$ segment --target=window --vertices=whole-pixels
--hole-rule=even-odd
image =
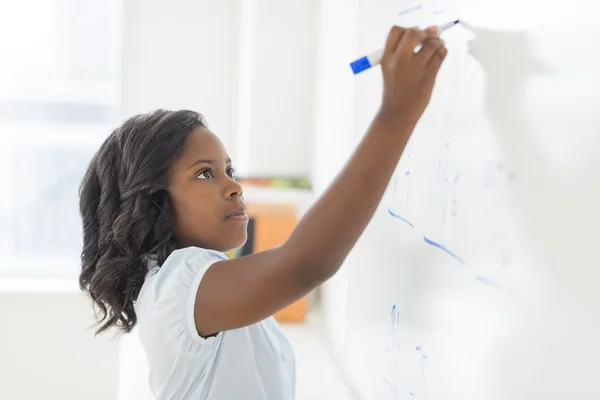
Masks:
[[[0,66],[0,163],[3,173],[4,189],[1,196],[0,219],[0,277],[74,277],[78,274],[81,248],[81,226],[78,204],[78,188],[85,169],[95,151],[117,123],[120,91],[121,0],[32,0],[8,1],[0,0],[0,51],[2,58]]]

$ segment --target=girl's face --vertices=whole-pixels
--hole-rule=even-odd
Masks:
[[[167,190],[173,210],[173,233],[178,247],[196,246],[223,252],[242,247],[246,241],[248,219],[242,193],[242,187],[236,182],[231,161],[222,143],[212,132],[205,128],[199,126],[189,134],[186,140],[184,151],[169,169],[167,179]]]

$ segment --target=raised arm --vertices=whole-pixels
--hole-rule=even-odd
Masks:
[[[303,296],[335,274],[373,216],[415,125],[427,106],[437,73],[446,55],[446,50],[434,27],[424,30],[395,27],[389,32],[381,65],[384,84],[382,104],[370,127],[352,156],[335,180],[301,220],[287,241],[280,247],[236,259],[217,262],[206,273],[198,289],[195,308],[195,322],[199,334],[205,335],[249,325],[270,316]],[[419,44],[423,45],[417,54],[413,51]]]

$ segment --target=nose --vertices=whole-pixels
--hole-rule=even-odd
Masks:
[[[235,180],[236,179],[229,178],[228,180],[228,184],[225,195],[227,199],[228,198],[241,197],[243,193],[243,189],[240,183]]]

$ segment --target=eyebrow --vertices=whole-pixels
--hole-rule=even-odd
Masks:
[[[218,163],[214,160],[204,159],[199,159],[192,163],[188,168],[189,169],[199,164],[209,164],[214,165]],[[231,160],[229,157],[226,161],[226,164],[229,165],[231,164]]]

